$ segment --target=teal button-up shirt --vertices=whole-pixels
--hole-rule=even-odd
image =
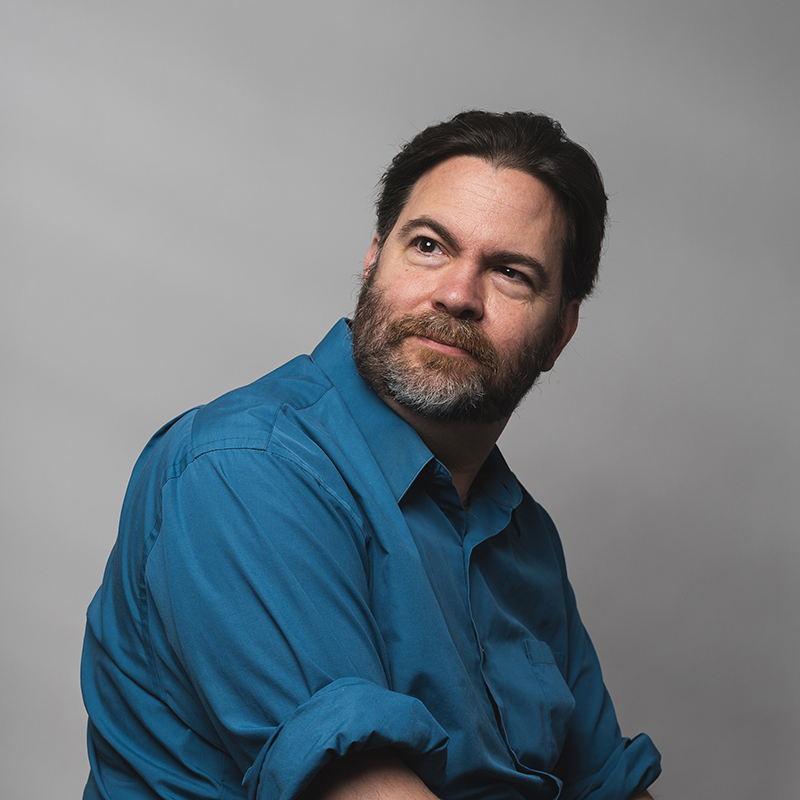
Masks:
[[[342,319],[313,353],[172,422],[156,434],[137,461],[125,500],[119,534],[101,586],[89,610],[81,675],[89,722],[90,777],[83,797],[116,800],[175,797],[280,800],[296,797],[323,765],[347,751],[392,746],[444,800],[579,798],[622,800],[649,785],[659,773],[659,755],[647,736],[622,739],[592,646],[578,615],[558,536],[550,518],[522,488],[495,448],[475,481],[470,509],[465,512],[448,473],[412,429],[367,387],[353,365],[349,327]]]

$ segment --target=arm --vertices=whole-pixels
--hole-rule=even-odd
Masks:
[[[418,699],[392,691],[385,671],[382,633],[370,610],[366,547],[356,518],[317,478],[295,463],[255,450],[221,450],[194,460],[164,490],[162,530],[150,553],[146,574],[151,618],[163,625],[163,634],[153,639],[155,658],[163,675],[187,675],[192,695],[184,700],[209,738],[214,735],[245,776],[245,784],[252,797],[289,800],[320,770],[350,752],[385,747],[402,748],[422,778],[433,786],[444,762],[447,734]]]
[[[349,755],[323,770],[298,800],[437,800],[415,773],[388,749]],[[629,800],[654,800],[649,792],[645,791],[634,796]]]
[[[323,770],[299,800],[436,800],[436,796],[430,792],[420,778],[389,749],[350,754]]]
[[[652,784],[660,773],[660,756],[647,735],[641,734],[632,739],[622,738],[612,702],[603,682],[602,673],[594,648],[580,618],[572,588],[569,583],[560,542],[552,523],[545,513],[545,521],[552,532],[551,540],[560,564],[567,619],[566,667],[564,677],[575,700],[575,709],[555,773],[564,780],[564,798],[601,796],[632,800],[653,800],[644,788]]]

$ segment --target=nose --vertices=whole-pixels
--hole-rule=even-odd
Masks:
[[[475,264],[455,262],[440,272],[438,281],[431,297],[432,305],[438,310],[460,319],[480,319],[484,312],[484,304],[479,270]]]

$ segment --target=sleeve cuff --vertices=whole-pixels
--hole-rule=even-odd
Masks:
[[[323,766],[348,752],[392,746],[402,752],[404,760],[432,790],[444,782],[448,736],[419,699],[395,692],[359,678],[341,678],[316,693],[284,722],[267,742],[246,774],[243,782],[249,797],[273,800],[290,800],[299,794]]]
[[[631,797],[645,790],[657,779],[661,772],[661,756],[649,736],[641,734],[632,739],[623,739],[606,763],[603,769],[589,778],[576,784],[565,787],[564,800],[617,800]]]

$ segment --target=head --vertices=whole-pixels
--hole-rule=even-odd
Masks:
[[[365,262],[365,279],[353,323],[354,352],[360,372],[377,393],[424,417],[444,421],[499,422],[510,414],[541,372],[550,368],[577,326],[578,305],[594,285],[604,229],[605,197],[597,167],[585,151],[567,140],[557,123],[537,115],[467,112],[422,132],[397,155],[381,181],[376,237]]]
[[[593,158],[584,148],[567,138],[559,123],[543,115],[524,112],[495,113],[474,110],[461,113],[449,120],[426,128],[405,145],[395,157],[381,179],[381,188],[376,204],[376,233],[380,245],[394,227],[414,187],[422,176],[444,161],[458,155],[475,156],[495,166],[515,169],[528,174],[545,184],[555,195],[565,216],[566,226],[562,254],[562,301],[564,305],[572,300],[582,301],[591,294],[596,282],[605,231],[607,200],[601,175]]]

